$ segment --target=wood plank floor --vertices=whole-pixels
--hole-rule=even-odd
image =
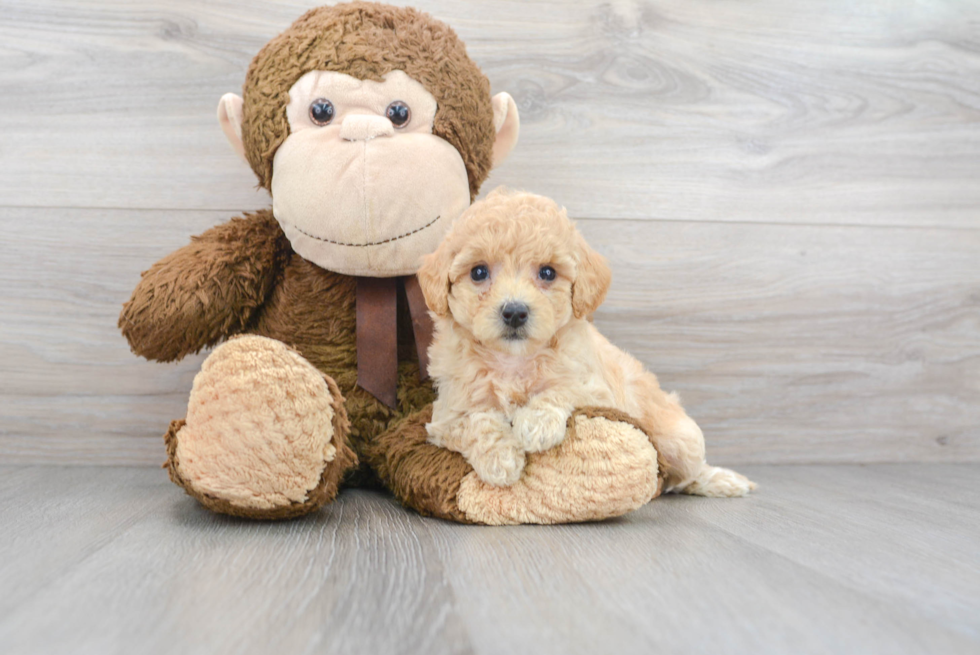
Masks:
[[[161,470],[145,468],[0,467],[0,651],[6,655],[56,653],[502,653],[977,653],[980,643],[980,464],[906,465],[744,467],[762,486],[755,496],[733,501],[674,497],[663,498],[624,519],[576,526],[492,528],[456,525],[416,516],[380,493],[347,490],[329,509],[304,520],[276,523],[243,522],[210,514],[170,484]]]

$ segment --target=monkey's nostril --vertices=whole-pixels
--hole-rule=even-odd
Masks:
[[[504,305],[501,310],[501,316],[505,324],[512,328],[518,328],[522,326],[527,322],[529,314],[529,309],[527,305],[523,303],[510,302]]]

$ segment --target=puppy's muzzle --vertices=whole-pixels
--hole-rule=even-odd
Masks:
[[[507,326],[513,329],[518,329],[526,324],[529,316],[529,308],[525,303],[511,302],[507,302],[501,309],[500,313],[503,323]]]

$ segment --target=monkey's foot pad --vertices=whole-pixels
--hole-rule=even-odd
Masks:
[[[310,512],[334,497],[340,476],[354,456],[346,444],[347,419],[337,385],[284,343],[263,337],[245,335],[222,344],[207,358],[193,383],[186,420],[172,422],[167,440],[171,478],[208,507],[216,511],[255,518],[282,518]]]
[[[484,483],[472,471],[463,478],[457,497],[458,506],[471,521],[494,525],[530,523],[547,524],[591,521],[622,515],[647,503],[661,492],[657,454],[647,435],[624,416],[610,410],[581,409],[570,418],[566,438],[559,446],[547,451],[528,455],[527,464],[520,480],[512,486],[500,487]]]

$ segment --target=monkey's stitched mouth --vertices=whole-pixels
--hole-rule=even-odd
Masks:
[[[323,242],[335,245],[347,247],[367,247],[381,245],[403,239],[418,233],[430,227],[439,221],[442,215],[436,217],[428,223],[424,225],[406,233],[375,242],[359,243],[351,243],[343,242],[321,237],[307,232],[295,225],[291,224],[291,227],[307,237]]]

